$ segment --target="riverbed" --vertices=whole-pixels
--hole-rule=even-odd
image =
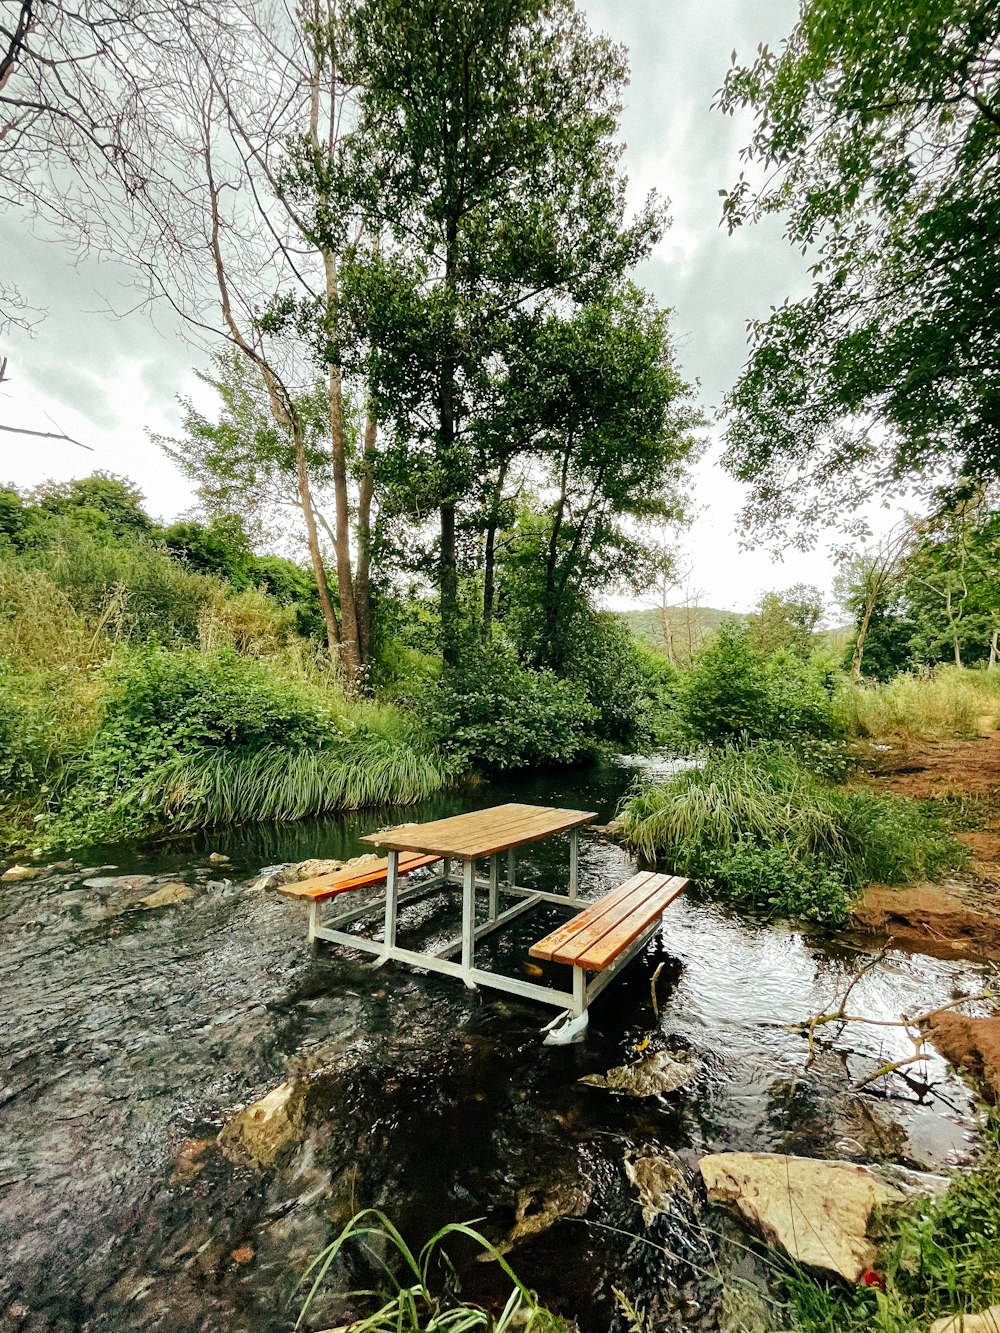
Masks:
[[[792,1025],[828,1006],[869,954],[872,942],[742,918],[692,893],[670,907],[662,937],[594,1007],[585,1044],[545,1048],[539,1030],[551,1012],[400,968],[372,970],[334,950],[309,951],[301,906],[252,885],[263,865],[361,853],[360,835],[401,818],[427,819],[512,799],[591,809],[606,823],[637,776],[656,776],[657,762],[628,760],[449,793],[421,806],[276,827],[254,827],[152,846],[104,848],[69,868],[0,890],[0,1324],[6,1330],[278,1333],[296,1322],[304,1269],[359,1207],[382,1208],[415,1246],[445,1222],[474,1220],[495,1243],[523,1224],[507,1260],[546,1303],[590,1333],[623,1326],[613,1287],[662,1311],[662,1327],[713,1328],[716,1271],[707,1234],[644,1219],[623,1163],[630,1155],[660,1153],[689,1171],[704,1152],[748,1148],[868,1161],[886,1158],[933,1171],[963,1160],[975,1133],[971,1097],[935,1056],[914,1072],[934,1087],[926,1094],[897,1078],[889,1087],[852,1094],[852,1083],[910,1047],[895,1029],[857,1027],[831,1036],[807,1069],[807,1044]],[[981,987],[976,967],[894,951],[853,992],[852,1009],[878,1019],[924,1010]],[[238,1110],[289,1079],[302,1086],[296,1140],[268,1168],[230,1159],[215,1142],[219,1131]],[[685,1089],[660,1099],[620,1099],[578,1080],[663,1047],[692,1056],[698,1073]],[[613,840],[587,831],[580,847],[582,894],[594,897],[632,873],[635,864]],[[309,1312],[310,1329],[344,1322],[359,1306],[342,1295],[369,1274],[351,1259]],[[563,916],[527,916],[489,946],[497,965],[523,967],[530,943]],[[555,888],[565,876],[566,846],[557,840],[527,850],[518,862],[521,882]],[[454,932],[458,902],[441,894],[410,907],[405,927],[425,941]],[[455,1253],[464,1297],[489,1303],[505,1294],[498,1266]],[[172,904],[147,910],[139,900],[167,880],[193,890]],[[649,984],[659,964],[657,1018]]]

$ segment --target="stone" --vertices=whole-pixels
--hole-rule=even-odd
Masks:
[[[926,1029],[934,1045],[949,1063],[959,1069],[964,1069],[977,1085],[985,1100],[993,1104],[1000,1104],[1000,1017],[971,1017],[952,1011],[938,1011],[928,1017]]]
[[[194,890],[188,885],[178,882],[167,882],[149,895],[139,900],[138,907],[145,909],[155,909],[170,905],[190,899],[194,896]]]
[[[303,1126],[306,1085],[301,1081],[289,1081],[280,1085],[233,1117],[223,1128],[218,1137],[220,1148],[229,1160],[267,1167],[273,1164],[284,1149],[299,1138]]]
[[[214,1138],[191,1138],[180,1142],[175,1153],[175,1165],[171,1177],[171,1184],[182,1185],[190,1183],[205,1167],[204,1153],[216,1143]]]
[[[903,1201],[903,1194],[866,1167],[843,1161],[825,1161],[768,1153],[736,1152],[709,1155],[700,1160],[699,1167],[711,1202],[733,1204],[765,1241],[801,1264],[835,1273],[850,1282],[856,1282],[876,1261],[876,1249],[866,1232],[874,1208]]]
[[[231,859],[228,855],[217,852],[211,852],[207,859],[209,863],[222,865],[231,863]]]
[[[83,880],[83,887],[99,890],[125,890],[142,888],[153,882],[153,875],[138,874],[106,877],[96,877]]]
[[[592,1195],[582,1182],[524,1187],[518,1191],[514,1226],[505,1238],[496,1245],[497,1254],[505,1254],[521,1242],[543,1233],[565,1218],[582,1217],[590,1206]],[[485,1251],[480,1257],[481,1262],[490,1262],[494,1256]]]
[[[7,882],[19,882],[31,880],[41,876],[46,872],[46,867],[15,864],[7,869],[0,877],[0,881]]]
[[[968,1314],[958,1314],[937,1319],[930,1325],[928,1333],[1000,1333],[1000,1305],[994,1305],[978,1313]]]
[[[695,1062],[683,1052],[675,1055],[667,1051],[659,1051],[648,1054],[633,1064],[613,1068],[605,1075],[593,1074],[582,1077],[580,1082],[618,1094],[642,1098],[667,1094],[675,1091],[692,1080],[698,1070]]]
[[[684,1174],[676,1164],[667,1157],[649,1152],[643,1152],[633,1157],[628,1155],[624,1160],[625,1174],[638,1191],[646,1226],[650,1226],[657,1216],[669,1213],[674,1199],[679,1195],[689,1197],[690,1193]]]
[[[332,859],[313,858],[297,863],[290,863],[262,868],[255,880],[249,886],[249,891],[258,892],[280,887],[287,884],[293,884],[316,876],[336,873],[338,870],[363,866],[379,859],[375,853],[360,855],[347,861]]]

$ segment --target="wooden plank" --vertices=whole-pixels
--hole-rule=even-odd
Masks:
[[[661,890],[660,876],[650,875],[614,904],[610,910],[592,918],[567,942],[553,952],[552,961],[577,965],[579,957],[613,930],[622,921],[641,911],[650,899],[655,897]]]
[[[650,873],[639,873],[604,895],[596,902],[586,907],[572,918],[529,949],[530,956],[551,961],[555,952],[565,946],[583,929],[612,910],[619,901],[632,893],[634,889],[651,877]]]
[[[345,892],[386,882],[388,869],[387,857],[363,866],[351,868],[325,875],[315,876],[293,884],[279,886],[277,891],[283,895],[308,901],[321,901]],[[435,863],[440,858],[433,855],[414,854],[401,855],[399,861],[399,873],[404,876],[412,871]]]
[[[602,971],[615,961],[664,911],[687,887],[687,880],[672,880],[668,885],[661,887],[653,897],[626,917],[585,952],[577,956],[575,965],[590,971]]]
[[[422,824],[406,824],[361,838],[365,844],[403,851],[413,851],[466,860],[481,858],[585,824],[596,818],[596,812],[591,812],[512,803]]]

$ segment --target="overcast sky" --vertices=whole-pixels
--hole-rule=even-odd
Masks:
[[[741,58],[750,58],[761,40],[776,45],[793,25],[797,6],[790,0],[579,0],[594,26],[627,45],[633,72],[622,127],[627,146],[626,166],[637,201],[652,187],[671,200],[672,228],[638,277],[674,314],[674,329],[685,374],[699,383],[701,404],[711,413],[739,372],[745,353],[745,322],[766,314],[770,305],[806,290],[805,260],[783,240],[776,220],[729,235],[720,226],[720,189],[733,183],[739,171],[738,151],[748,136],[748,124],[710,110],[735,48]],[[169,319],[144,312],[116,319],[107,314],[109,302],[121,311],[129,306],[128,274],[114,265],[90,260],[78,268],[58,246],[32,235],[27,215],[0,217],[0,282],[13,279],[46,314],[30,339],[16,332],[6,339],[10,381],[0,392],[0,423],[64,431],[94,448],[90,454],[67,444],[0,435],[0,480],[23,486],[103,469],[126,474],[138,483],[153,514],[168,519],[192,507],[191,488],[147,438],[147,430],[173,432],[178,422],[175,396],[192,388],[191,368],[201,356],[180,338]],[[829,591],[833,570],[822,535],[814,554],[791,553],[781,564],[768,552],[741,550],[735,524],[742,491],[718,466],[715,446],[696,473],[694,501],[700,514],[684,542],[703,603],[738,610],[749,608],[761,591],[805,579]]]

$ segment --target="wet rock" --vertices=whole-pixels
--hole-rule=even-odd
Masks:
[[[970,1017],[951,1011],[940,1011],[929,1016],[927,1030],[934,1045],[949,1063],[959,1069],[964,1069],[976,1084],[985,1099],[994,1104],[1000,1103],[1000,1017]]]
[[[207,1150],[215,1145],[216,1140],[212,1138],[185,1139],[179,1144],[175,1154],[175,1166],[171,1176],[171,1183],[181,1185],[189,1183],[203,1170],[205,1165],[204,1156]]]
[[[978,1313],[953,1315],[937,1319],[930,1325],[928,1333],[1000,1333],[1000,1305],[994,1305]]]
[[[188,885],[178,882],[167,882],[150,894],[139,900],[138,906],[144,909],[155,909],[174,904],[190,899],[194,896],[194,890]]]
[[[38,878],[46,873],[46,867],[15,864],[7,869],[0,877],[1,882],[17,882],[26,881]]]
[[[558,1222],[567,1218],[584,1216],[592,1200],[592,1191],[582,1180],[571,1183],[559,1183],[548,1186],[531,1186],[518,1191],[514,1226],[505,1238],[495,1246],[498,1253],[505,1254],[521,1242],[545,1232]],[[492,1255],[485,1253],[480,1256],[482,1262],[491,1262]]]
[[[265,1167],[272,1165],[284,1149],[299,1138],[303,1127],[306,1084],[300,1081],[290,1081],[280,1085],[239,1113],[224,1126],[217,1139],[223,1152],[231,1161],[241,1161]]]
[[[853,1283],[876,1262],[876,1249],[866,1233],[873,1208],[903,1200],[903,1194],[864,1166],[846,1162],[826,1161],[777,1154],[736,1152],[711,1155],[700,1159],[699,1166],[711,1202],[732,1203],[765,1241],[801,1264],[833,1272]]]
[[[96,877],[83,880],[83,887],[99,890],[133,890],[145,887],[153,881],[153,875],[128,875],[108,877]]]
[[[289,863],[263,868],[249,887],[249,891],[263,891],[294,883],[320,875],[331,874],[343,869],[359,867],[378,860],[377,856],[373,853],[360,855],[345,861],[330,859],[313,858],[297,863]]]
[[[649,1152],[624,1158],[625,1171],[629,1180],[638,1191],[644,1219],[648,1227],[658,1215],[670,1213],[674,1199],[680,1196],[690,1198],[690,1193],[684,1173],[672,1158]]]
[[[231,858],[225,854],[217,852],[213,852],[208,855],[207,859],[210,864],[216,864],[221,865],[230,864]]]
[[[692,1080],[697,1072],[697,1064],[685,1053],[674,1054],[667,1051],[659,1051],[648,1054],[633,1064],[613,1068],[605,1075],[593,1074],[582,1077],[580,1082],[618,1094],[641,1098],[661,1095],[674,1092]]]

